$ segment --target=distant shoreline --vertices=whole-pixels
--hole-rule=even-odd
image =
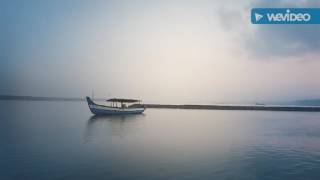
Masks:
[[[294,111],[313,112],[320,112],[320,106],[275,106],[247,105],[171,105],[151,104],[144,104],[146,108],[156,108],[177,109],[192,109],[215,110],[242,110],[263,111]]]
[[[155,108],[159,109],[163,108],[168,109],[190,109],[217,110],[243,110],[266,111],[294,111],[315,112],[320,112],[320,106],[295,106],[285,105],[281,106],[273,105],[181,105],[159,104],[145,104],[143,105],[147,108]],[[4,100],[35,101],[85,101],[85,98],[81,98],[59,97],[45,97],[27,96],[5,95],[0,95],[0,100]],[[104,99],[102,98],[96,98],[95,101],[104,101]]]
[[[26,96],[8,95],[0,95],[0,100],[14,100],[31,101],[85,101],[85,98],[81,98],[65,97],[51,97],[33,96]],[[105,99],[100,98],[96,98],[93,100],[98,101],[102,101]]]
[[[58,97],[46,97],[24,96],[8,95],[0,95],[0,100],[17,100],[34,101],[84,101],[84,98],[74,98]]]

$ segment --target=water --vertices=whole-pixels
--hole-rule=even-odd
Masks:
[[[152,109],[147,109],[143,115],[100,117],[92,117],[85,102],[43,102],[21,101],[0,101],[0,176],[0,180],[71,179],[137,179],[141,180],[158,179],[246,179],[282,179],[320,179],[320,113],[300,112],[235,111]]]

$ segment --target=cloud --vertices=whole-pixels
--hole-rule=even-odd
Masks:
[[[320,26],[318,25],[265,25],[260,25],[253,34],[245,39],[247,47],[256,55],[263,56],[301,56],[306,54],[310,54],[319,53],[320,47]]]

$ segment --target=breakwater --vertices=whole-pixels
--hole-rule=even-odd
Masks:
[[[296,111],[315,112],[320,112],[320,106],[272,106],[250,105],[175,105],[155,104],[145,104],[143,105],[147,108],[160,108],[179,109],[195,109],[214,110],[248,110],[267,111]]]

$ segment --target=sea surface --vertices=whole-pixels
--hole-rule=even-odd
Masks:
[[[56,180],[96,180],[129,179],[138,180],[187,179],[198,180],[202,179],[233,180],[295,180],[299,179],[310,180],[320,180],[320,112],[284,112],[250,111],[196,110],[162,109],[147,109],[143,115],[96,117],[91,115],[85,102],[0,101],[0,180],[44,180],[49,179]]]

